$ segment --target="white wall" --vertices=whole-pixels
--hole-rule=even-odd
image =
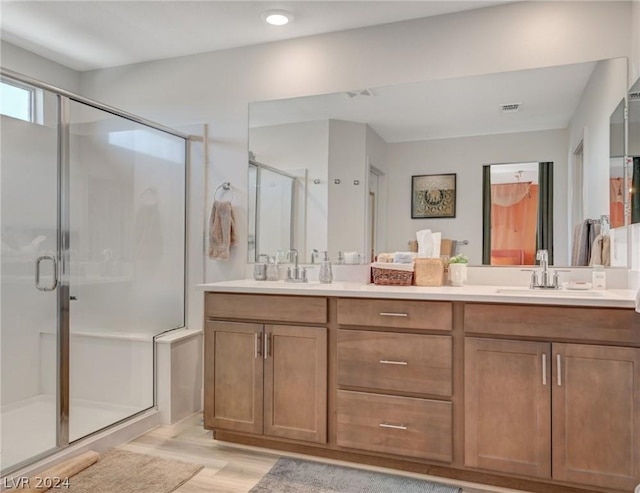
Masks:
[[[569,135],[568,160],[582,139],[584,143],[583,149],[584,189],[589,191],[602,190],[601,183],[609,183],[609,165],[610,147],[609,118],[626,93],[628,82],[625,69],[628,62],[626,58],[602,61],[597,64],[587,85],[574,115],[569,125]],[[603,214],[609,214],[609,196],[607,187],[605,193],[589,193],[585,200],[585,213],[587,218],[598,218]]]
[[[375,236],[376,252],[387,252],[387,230],[386,226],[387,222],[387,186],[388,180],[387,176],[389,171],[387,144],[372,128],[367,125],[366,130],[366,156],[368,168],[374,167],[381,174],[377,176],[376,216],[376,227]],[[370,218],[367,218],[367,228],[370,226]],[[367,238],[371,237],[369,229],[367,229]],[[367,245],[368,251],[371,245]]]
[[[247,136],[247,105],[251,101],[292,97],[424,80],[446,78],[581,62],[631,55],[631,4],[624,2],[520,2],[448,15],[279,42],[83,73],[80,88],[85,95],[172,126],[191,123],[208,123],[210,136],[207,208],[211,205],[213,189],[222,181],[231,181],[234,187],[239,239],[246,238]],[[241,242],[229,262],[207,261],[206,279],[210,281],[244,277],[247,246]]]
[[[353,251],[364,253],[366,249],[366,224],[363,220],[366,216],[366,205],[368,172],[366,164],[366,124],[336,120],[329,120],[329,194],[328,207],[329,213],[328,246],[329,255],[334,259],[339,251]],[[335,184],[335,180],[340,180],[339,184]]]
[[[633,0],[631,10],[630,22],[631,28],[632,42],[629,77],[630,87],[636,79],[640,78],[640,29],[637,27],[640,26],[640,0]]]
[[[414,240],[416,231],[427,228],[444,233],[442,237],[457,240],[469,240],[469,245],[461,248],[460,253],[467,255],[471,264],[482,264],[482,166],[488,164],[549,161],[554,162],[554,217],[565,218],[567,213],[566,195],[567,185],[567,130],[544,131],[456,138],[389,144],[388,148],[389,164],[388,215],[387,225],[389,242],[388,251],[406,250],[408,240]],[[457,183],[456,218],[411,219],[411,176],[415,175],[456,173]],[[563,221],[554,221],[554,264],[567,265],[567,236]]]
[[[0,63],[3,68],[8,68],[14,71],[32,78],[71,92],[79,93],[80,85],[80,73],[76,71],[66,67],[28,51],[6,42],[0,40]]]

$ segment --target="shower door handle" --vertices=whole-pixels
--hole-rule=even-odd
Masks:
[[[37,258],[35,262],[36,269],[35,276],[35,285],[38,290],[47,292],[55,290],[58,284],[58,265],[57,261],[55,257],[50,255],[42,255]],[[53,278],[52,282],[49,286],[45,286],[41,285],[40,280],[40,265],[43,260],[50,260],[53,264]]]

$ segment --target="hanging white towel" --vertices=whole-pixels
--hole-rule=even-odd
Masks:
[[[235,229],[235,222],[231,202],[227,201],[214,201],[209,221],[209,258],[220,260],[227,260],[229,256],[230,247],[236,244]]]
[[[598,234],[592,244],[591,253],[589,264],[591,266],[597,265],[610,266],[610,239],[609,235],[603,234]]]
[[[602,256],[602,250],[603,236],[598,234],[592,244],[589,264],[590,266],[599,265],[603,265]]]
[[[611,266],[610,236],[607,234],[603,235],[602,250],[602,261],[604,266]]]

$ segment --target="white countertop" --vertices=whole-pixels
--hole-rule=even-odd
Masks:
[[[601,291],[589,290],[530,290],[525,286],[502,286],[468,285],[460,287],[445,286],[437,287],[405,286],[387,286],[350,282],[338,282],[327,284],[312,282],[301,284],[278,281],[237,280],[211,283],[198,285],[205,291],[256,294],[275,294],[317,296],[331,296],[369,298],[380,298],[480,302],[583,306],[635,308],[635,291],[627,289],[609,289]]]

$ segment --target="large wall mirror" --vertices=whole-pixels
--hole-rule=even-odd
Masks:
[[[483,263],[483,165],[494,164],[553,163],[553,246],[555,266],[571,266],[574,231],[580,223],[609,214],[609,118],[628,88],[626,57],[584,63],[372,88],[359,88],[345,92],[281,100],[255,102],[249,105],[249,149],[253,161],[295,178],[291,236],[277,250],[297,248],[301,261],[310,262],[312,250],[327,250],[334,260],[338,251],[362,253],[404,251],[419,229],[441,231],[443,238],[469,242],[461,250],[474,265]],[[456,174],[456,217],[411,217],[411,176]],[[259,246],[250,250],[249,262],[259,254],[277,254],[273,251],[262,251]],[[517,168],[511,175],[512,183],[523,179]],[[262,211],[257,221],[260,225],[270,211]]]
[[[625,216],[625,209],[629,208],[624,206],[629,203],[629,185],[625,182],[626,132],[625,119],[626,109],[626,100],[624,97],[611,115],[610,120],[610,158],[609,195],[610,204],[609,208],[610,222],[610,226],[615,229],[629,224],[629,218]]]
[[[638,79],[631,88],[628,98],[628,139],[626,164],[627,174],[630,178],[631,183],[630,188],[630,204],[629,219],[632,224],[640,223],[640,79]]]

